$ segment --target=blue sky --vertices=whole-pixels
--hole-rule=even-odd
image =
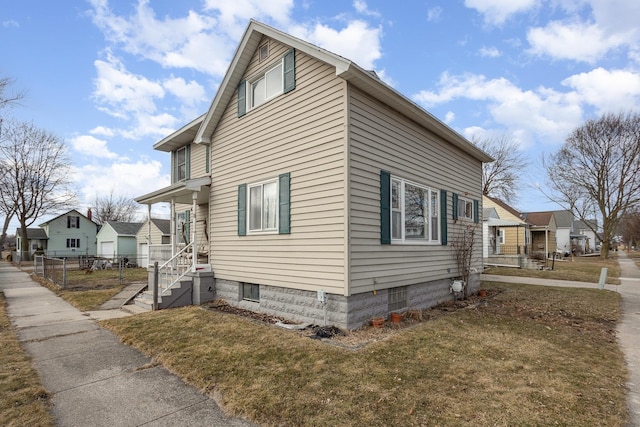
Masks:
[[[540,160],[543,153],[554,153],[574,128],[604,112],[636,111],[640,110],[640,28],[637,24],[640,8],[638,0],[459,0],[390,2],[386,0],[329,1],[325,0],[186,0],[182,1],[34,0],[0,0],[0,76],[16,79],[12,89],[28,91],[22,105],[4,112],[53,132],[66,141],[74,162],[74,179],[82,208],[88,207],[95,194],[113,193],[135,197],[169,184],[169,155],[151,150],[153,143],[206,111],[250,18],[254,18],[348,58],[367,69],[374,69],[382,79],[469,139],[507,135],[515,140],[532,165],[524,172],[516,207],[524,211],[557,209],[534,187],[546,179]]]

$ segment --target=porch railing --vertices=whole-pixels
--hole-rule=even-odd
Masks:
[[[169,292],[170,289],[183,278],[190,269],[193,262],[192,251],[193,245],[190,243],[184,247],[172,257],[158,267],[158,286],[160,295],[164,295]]]

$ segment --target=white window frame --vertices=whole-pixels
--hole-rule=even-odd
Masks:
[[[457,206],[457,218],[464,220],[474,221],[474,207],[473,200],[463,197],[458,197]]]
[[[274,98],[284,93],[284,57],[281,60],[261,74],[247,81],[246,88],[246,110],[249,111],[262,105]],[[267,76],[274,72],[278,68],[280,68],[279,76],[280,80],[279,90],[271,94],[267,94]],[[261,81],[263,81],[265,94],[263,100],[256,104],[254,100],[254,86]]]
[[[69,216],[68,223],[68,228],[73,229],[79,229],[80,227],[80,220],[79,216]]]
[[[500,228],[499,230],[498,228],[498,240],[501,245],[505,244],[505,229]]]
[[[80,248],[80,239],[78,238],[67,238],[66,241],[67,248]]]
[[[246,211],[247,217],[246,221],[247,227],[247,232],[250,234],[271,233],[269,234],[278,233],[279,227],[279,182],[278,178],[271,179],[247,185],[247,196]],[[273,213],[274,217],[273,227],[265,227],[265,196],[264,187],[271,184],[275,185],[275,192],[274,209]],[[252,208],[252,189],[260,188],[260,227],[255,227],[251,220]]]
[[[390,208],[391,212],[391,242],[394,244],[440,244],[441,235],[440,222],[441,218],[440,205],[440,192],[433,188],[394,176],[391,176],[391,204]],[[416,238],[407,237],[406,228],[406,213],[405,190],[407,185],[416,187],[426,192],[426,209],[422,209],[428,214],[424,219],[424,227],[426,231],[426,237]],[[394,232],[394,217],[400,218],[400,228]],[[397,192],[394,197],[394,187]]]

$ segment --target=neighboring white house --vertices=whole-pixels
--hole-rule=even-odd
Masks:
[[[98,257],[105,258],[115,262],[121,257],[127,258],[130,262],[134,262],[137,258],[137,253],[136,234],[143,224],[135,222],[120,222],[106,221],[101,227],[97,235],[97,239]]]

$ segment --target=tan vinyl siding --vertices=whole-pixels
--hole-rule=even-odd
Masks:
[[[453,277],[457,269],[453,256],[451,242],[461,228],[451,220],[452,192],[479,201],[481,213],[481,163],[443,141],[425,129],[397,113],[355,88],[349,88],[350,108],[349,114],[350,150],[350,233],[351,239],[350,262],[350,293],[354,294],[373,290],[406,285]],[[447,190],[448,247],[437,244],[424,245],[408,244],[381,245],[380,240],[380,169],[388,171],[395,176],[427,186],[438,191]],[[477,224],[476,238],[477,244],[475,266],[480,269],[482,260],[482,228]],[[463,223],[474,227],[473,221]]]
[[[343,165],[344,137],[344,100],[345,82],[335,76],[335,69],[298,51],[296,55],[296,90],[281,95],[246,113],[245,117],[237,118],[237,97],[233,97],[211,139],[212,175],[210,237],[210,260],[217,278],[309,290],[322,290],[343,295],[345,282],[344,169]],[[281,173],[291,173],[291,234],[237,235],[237,193],[239,184],[249,184],[278,177]],[[255,54],[245,73],[245,78],[250,79],[280,60],[289,47],[271,40],[269,59],[259,63]]]
[[[208,175],[206,174],[206,144],[191,144],[190,172],[190,178],[192,179]]]
[[[151,239],[149,243],[152,245],[157,245],[162,244],[162,234],[160,230],[155,224],[151,223]],[[147,243],[149,234],[148,222],[146,222],[138,231],[136,235],[136,239],[138,243]]]

